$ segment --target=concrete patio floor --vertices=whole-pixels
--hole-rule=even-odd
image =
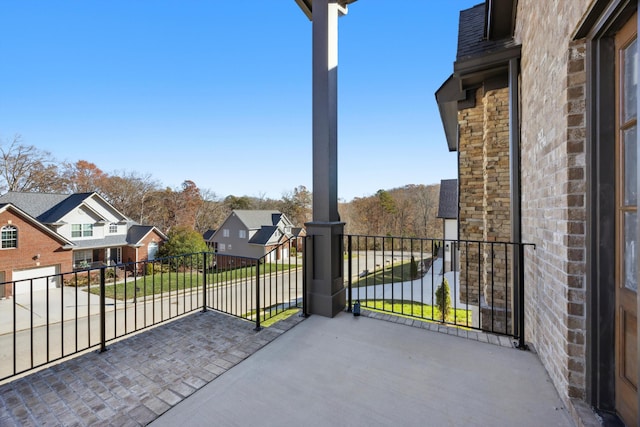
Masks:
[[[509,339],[365,311],[359,318],[343,312],[333,319],[314,316],[305,319],[295,315],[257,333],[250,322],[212,311],[189,315],[111,344],[105,353],[90,352],[45,369],[0,385],[0,426],[83,426],[87,425],[138,426],[238,426],[325,425],[374,426],[400,425],[411,426],[574,426],[536,354],[511,348]]]
[[[473,339],[454,336],[456,330],[436,326],[441,332],[432,331],[435,325],[371,313],[365,318],[342,313],[333,319],[312,316],[216,379],[154,421],[151,426],[278,426],[282,425],[335,426],[574,426],[535,353],[509,348],[507,340],[487,339],[502,345],[481,342],[487,335],[471,332]]]

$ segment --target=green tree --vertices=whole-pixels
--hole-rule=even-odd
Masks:
[[[305,186],[301,185],[293,189],[292,192],[283,194],[282,198],[280,202],[279,210],[285,214],[296,226],[302,226],[307,222],[311,220],[312,193],[307,190]]]
[[[451,309],[451,301],[448,280],[444,277],[440,285],[437,289],[435,294],[436,298],[436,305],[440,310],[442,314],[444,320],[447,320],[449,317]]]
[[[228,207],[229,211],[238,209],[241,210],[247,210],[252,208],[251,201],[247,196],[238,197],[233,195],[228,195],[224,200],[224,204]]]
[[[173,257],[171,264],[176,267],[181,266],[201,268],[203,260],[201,253],[208,250],[205,242],[201,234],[191,228],[183,226],[176,226],[169,231],[168,236],[168,241],[163,244],[159,250],[159,257]],[[199,254],[195,256],[185,256],[191,254]]]

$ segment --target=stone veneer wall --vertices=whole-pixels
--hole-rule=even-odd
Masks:
[[[476,106],[459,111],[458,118],[460,129],[459,169],[460,203],[459,223],[461,239],[488,242],[510,242],[509,127],[508,88],[486,90],[479,88],[476,92]],[[461,302],[490,308],[481,311],[481,324],[487,328],[492,320],[495,331],[506,332],[505,318],[510,317],[505,310],[511,311],[510,298],[512,286],[508,263],[512,256],[508,247],[501,245],[482,244],[480,248],[474,243],[461,245],[460,251],[461,273]]]
[[[482,90],[478,89],[476,93],[476,103],[474,107],[463,110],[458,113],[459,135],[459,236],[463,240],[482,240],[484,228],[483,223],[483,205],[484,195],[483,172],[483,113]],[[478,249],[462,244],[460,250],[461,271],[460,278],[460,298],[461,302],[479,306],[479,290],[478,286],[480,274],[477,267],[479,260]]]
[[[533,344],[564,402],[585,398],[585,338],[586,212],[585,109],[585,42],[572,42],[572,34],[592,1],[588,0],[557,1],[519,0],[517,7],[516,41],[522,44],[521,79],[522,240],[536,244],[536,249],[527,249],[525,259],[526,339]]]

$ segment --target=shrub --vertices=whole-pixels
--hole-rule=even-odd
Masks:
[[[168,239],[160,248],[158,253],[159,257],[166,257],[173,268],[181,267],[190,268],[203,268],[203,258],[202,253],[207,251],[208,248],[201,234],[191,228],[180,226],[171,229],[168,234]],[[198,254],[192,258],[190,254]]]
[[[413,255],[411,257],[411,269],[410,274],[411,272],[411,278],[414,279],[418,278],[418,266],[416,261]]]
[[[437,289],[435,294],[436,298],[436,305],[441,312],[444,320],[448,320],[451,310],[451,301],[448,281],[444,277],[440,285]]]

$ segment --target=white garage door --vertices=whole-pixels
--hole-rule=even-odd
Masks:
[[[58,264],[53,266],[41,267],[30,269],[13,271],[13,280],[15,283],[14,294],[28,294],[30,290],[30,279],[33,279],[33,290],[38,291],[45,290],[48,282],[49,288],[56,288],[60,277],[49,277],[48,280],[46,276],[51,276],[59,274],[60,268]]]

